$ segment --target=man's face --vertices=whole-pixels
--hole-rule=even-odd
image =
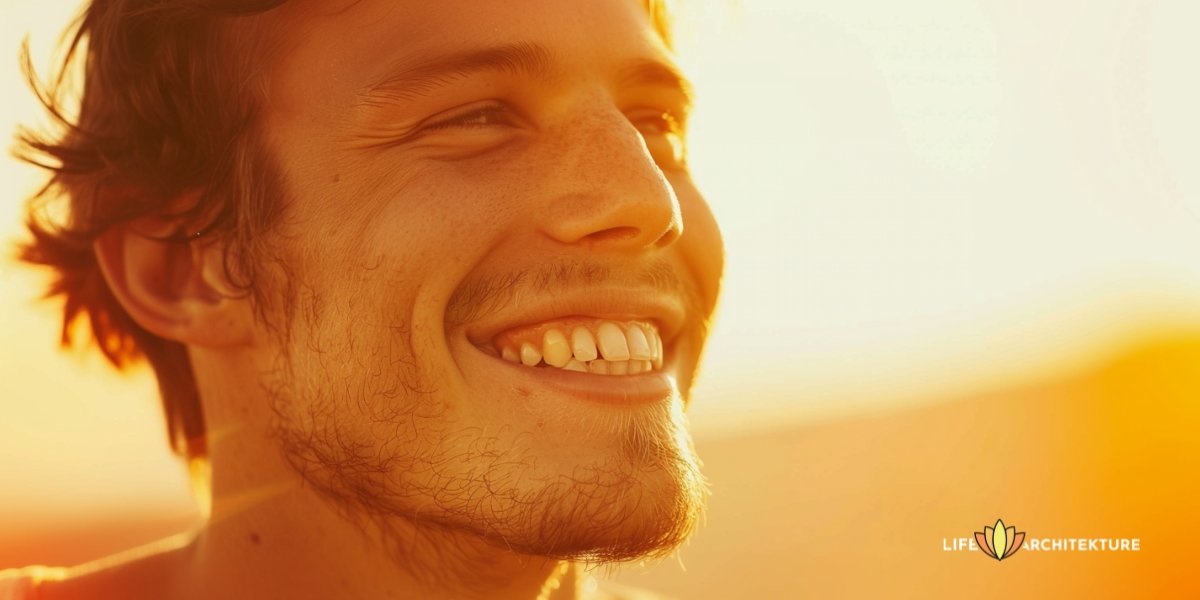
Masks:
[[[682,414],[717,293],[723,260],[719,233],[683,162],[682,131],[689,101],[672,74],[668,52],[639,0],[558,0],[406,2],[365,0],[345,3],[307,2],[285,6],[278,18],[287,42],[272,70],[265,122],[266,146],[286,183],[287,209],[278,241],[291,294],[274,319],[285,326],[261,337],[275,367],[262,376],[279,419],[279,437],[291,463],[325,494],[382,522],[432,523],[475,533],[518,551],[561,557],[626,558],[673,547],[690,532],[706,494]]]

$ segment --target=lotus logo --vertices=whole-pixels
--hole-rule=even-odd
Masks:
[[[999,518],[994,527],[986,526],[982,532],[974,532],[975,539],[981,550],[989,556],[999,561],[1007,558],[1017,552],[1020,548],[1025,536],[1025,532],[1016,532],[1015,527],[1010,526],[1006,527]]]

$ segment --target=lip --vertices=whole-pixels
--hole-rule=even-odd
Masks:
[[[475,322],[466,325],[463,330],[468,341],[475,346],[484,346],[501,332],[520,327],[574,317],[580,317],[619,321],[640,320],[652,322],[657,328],[665,346],[669,345],[681,331],[685,322],[686,308],[682,298],[655,292],[642,288],[606,288],[584,288],[570,292],[526,298],[520,307],[504,307]]]
[[[547,390],[553,394],[611,406],[633,406],[668,401],[679,394],[675,366],[679,358],[673,342],[683,331],[686,321],[686,305],[683,298],[640,287],[583,287],[563,293],[521,296],[513,306],[505,306],[475,321],[462,326],[458,333],[448,332],[454,338],[462,340],[468,369],[485,381],[503,382],[524,390]],[[634,375],[605,375],[575,372],[549,367],[535,368],[508,362],[486,350],[495,336],[508,330],[573,317],[583,317],[619,321],[649,321],[657,327],[663,342],[665,354],[662,369]]]
[[[541,388],[550,390],[557,396],[566,396],[601,404],[617,406],[629,406],[668,401],[678,393],[678,387],[673,367],[675,357],[668,351],[661,370],[633,375],[605,375],[575,372],[551,367],[531,367],[509,362],[485,352],[469,342],[464,347],[469,356],[470,370],[487,381],[511,383],[513,387],[527,390]]]

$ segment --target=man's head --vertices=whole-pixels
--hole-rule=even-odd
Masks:
[[[72,199],[74,233],[55,236],[43,231],[26,256],[61,268],[69,312],[86,309],[109,356],[162,352],[155,365],[161,383],[197,390],[203,407],[265,426],[297,474],[349,513],[469,532],[526,554],[602,560],[648,555],[674,547],[692,530],[705,490],[682,415],[718,292],[723,257],[716,225],[687,172],[683,142],[690,92],[672,65],[660,11],[637,0],[484,2],[294,1],[254,6],[255,17],[232,17],[233,9],[156,9],[157,3],[95,2],[91,12],[144,26],[93,41],[80,126],[50,151],[66,164],[79,145],[103,141],[90,168],[59,170],[59,182]],[[119,58],[132,59],[127,90],[91,86]],[[113,119],[159,126],[124,146]],[[161,19],[183,19],[195,32],[174,37]],[[88,106],[93,92],[118,98]]]

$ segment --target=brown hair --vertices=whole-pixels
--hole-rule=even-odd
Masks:
[[[32,70],[27,41],[21,52],[25,77],[56,124],[54,133],[40,134],[24,128],[18,132],[16,157],[51,171],[49,181],[30,201],[25,221],[33,240],[19,247],[19,258],[55,271],[46,296],[64,298],[61,344],[71,346],[74,321],[86,315],[94,340],[108,360],[119,369],[144,356],[156,372],[172,449],[190,457],[205,453],[203,415],[186,349],[181,343],[158,337],[139,326],[118,303],[102,276],[91,246],[109,226],[148,215],[177,217],[226,240],[226,272],[239,274],[238,284],[261,301],[253,286],[255,243],[279,214],[277,189],[254,146],[253,123],[261,90],[255,88],[254,55],[260,50],[246,34],[245,17],[274,8],[285,0],[93,0],[66,33],[64,57],[56,73],[43,84]],[[81,60],[84,72],[77,119],[69,118],[66,106],[71,72]],[[186,211],[173,213],[167,207],[186,193],[198,194],[199,201]],[[64,212],[48,211],[46,204],[55,199],[67,200]],[[55,223],[46,216],[51,213],[65,215]],[[186,244],[186,236],[165,240]]]
[[[16,157],[52,172],[49,181],[30,201],[26,222],[33,239],[19,248],[20,260],[50,267],[55,273],[46,295],[64,298],[61,344],[71,347],[74,322],[85,316],[99,349],[117,369],[144,357],[155,371],[173,450],[190,458],[206,454],[203,413],[185,345],[154,335],[137,324],[117,301],[100,272],[92,245],[109,226],[149,215],[176,217],[195,225],[165,242],[188,243],[187,233],[200,230],[226,240],[225,271],[250,295],[264,323],[269,297],[255,282],[255,264],[270,253],[263,236],[277,220],[281,210],[280,185],[254,134],[255,116],[264,96],[256,74],[266,50],[252,17],[276,7],[287,0],[93,0],[67,33],[65,55],[56,73],[43,84],[32,70],[27,44],[22,49],[22,64],[27,80],[60,130],[46,135],[26,129],[19,130]],[[660,37],[670,46],[670,12],[664,0],[642,0]],[[81,61],[84,70],[78,117],[71,119],[64,108],[72,71]],[[55,222],[46,217],[45,203],[66,199],[65,218]],[[199,200],[184,212],[171,212],[170,205],[187,193],[198,193]]]

